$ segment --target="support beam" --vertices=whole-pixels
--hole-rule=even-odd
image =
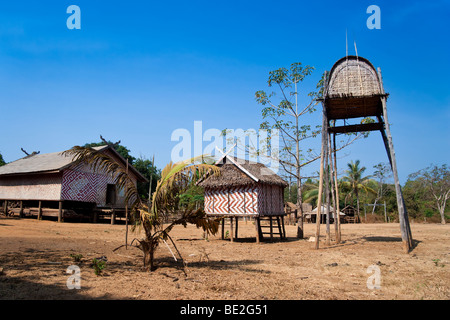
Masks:
[[[20,201],[20,205],[19,218],[22,218],[23,216],[23,201]]]
[[[396,192],[400,226],[404,251],[407,253],[409,253],[413,246],[412,236],[410,227],[408,214],[405,206],[400,184],[398,176],[395,154],[392,137],[389,124],[386,103],[386,96],[381,97],[383,114],[383,118],[385,122],[385,127],[386,133],[382,134],[390,161],[394,179],[395,188]],[[378,68],[378,74],[381,86],[383,89],[381,72],[380,68]]]
[[[59,201],[59,205],[58,216],[58,222],[62,222],[62,212],[63,202],[61,201]]]
[[[320,226],[322,201],[323,187],[324,165],[324,158],[326,154],[327,136],[327,128],[328,122],[325,107],[323,103],[323,112],[322,135],[321,158],[320,162],[319,185],[317,207],[316,222],[315,245],[315,249],[319,249]]]
[[[328,132],[337,134],[341,133],[345,133],[373,131],[378,131],[383,129],[383,124],[381,123],[368,123],[364,124],[360,124],[343,126],[333,127],[328,128]]]
[[[230,217],[230,233],[229,231],[230,237],[230,241],[233,242],[234,242],[234,234],[233,236],[234,230],[233,217]]]
[[[38,211],[37,220],[42,220],[42,201],[39,201],[38,206]]]
[[[256,237],[256,243],[259,244],[260,242],[260,231],[261,233],[260,226],[260,222],[259,217],[255,217],[255,221]]]

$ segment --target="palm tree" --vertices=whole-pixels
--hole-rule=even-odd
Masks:
[[[195,208],[195,204],[180,205],[180,195],[186,192],[195,182],[199,178],[206,174],[219,174],[220,170],[216,166],[203,163],[196,164],[196,162],[204,160],[204,156],[195,157],[191,159],[176,163],[171,162],[163,169],[152,198],[151,206],[140,198],[138,191],[125,169],[107,154],[88,147],[75,147],[63,153],[73,156],[74,161],[90,164],[93,170],[111,174],[115,179],[115,183],[118,189],[125,190],[125,201],[128,205],[134,222],[134,229],[139,226],[144,229],[145,235],[144,239],[135,239],[140,244],[135,246],[142,250],[144,255],[144,268],[151,271],[155,269],[154,262],[154,253],[160,242],[170,240],[176,249],[175,243],[168,234],[176,224],[185,226],[189,223],[194,224],[208,234],[217,234],[220,220],[208,218],[203,208]],[[178,217],[169,224],[164,224],[167,217],[176,213]]]
[[[360,160],[356,160],[356,162],[351,161],[351,162],[347,164],[349,170],[345,170],[347,175],[342,178],[342,185],[349,190],[348,196],[356,195],[357,205],[357,209],[358,219],[360,219],[359,210],[359,195],[361,190],[368,193],[376,194],[376,191],[369,186],[369,183],[371,183],[371,176],[362,177],[367,167],[360,167]]]

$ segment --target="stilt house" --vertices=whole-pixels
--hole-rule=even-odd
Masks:
[[[115,183],[115,177],[110,174],[96,171],[89,165],[73,161],[72,156],[64,155],[60,152],[42,154],[33,154],[0,167],[0,198],[3,202],[4,210],[7,211],[8,203],[13,204],[20,203],[20,214],[29,207],[38,207],[40,212],[44,211],[51,215],[52,209],[57,208],[58,220],[63,219],[62,215],[72,213],[75,208],[84,212],[95,209],[114,209],[119,210],[125,207],[125,199],[124,190],[117,190]],[[111,146],[93,147],[100,152],[105,152],[120,164],[126,167],[126,160]],[[135,183],[147,180],[133,167],[129,165],[129,174]]]
[[[235,158],[229,155],[225,155],[215,163],[220,167],[221,174],[216,176],[212,175],[206,177],[197,184],[204,188],[204,203],[206,213],[210,216],[216,216],[226,218],[230,218],[231,228],[233,228],[233,218],[236,218],[236,237],[237,235],[237,225],[238,217],[248,217],[255,218],[257,231],[257,242],[262,235],[260,221],[263,218],[269,218],[271,227],[273,217],[278,224],[279,235],[284,238],[284,233],[283,216],[285,215],[283,198],[284,192],[284,188],[287,187],[287,183],[263,164]],[[230,235],[232,240],[234,239],[233,230]],[[271,236],[275,232],[271,229]]]

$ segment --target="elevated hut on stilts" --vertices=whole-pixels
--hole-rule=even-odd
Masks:
[[[356,56],[345,56],[335,63],[330,72],[326,72],[322,102],[323,112],[322,141],[318,204],[319,214],[322,207],[322,194],[324,187],[324,177],[325,179],[325,191],[328,196],[328,186],[332,185],[334,189],[332,193],[334,199],[339,199],[338,195],[336,169],[335,135],[356,132],[380,131],[393,172],[399,216],[401,235],[405,252],[409,252],[412,248],[413,243],[409,220],[399,181],[393,143],[388,118],[386,103],[388,95],[384,90],[380,68],[376,69],[367,59]],[[378,121],[348,125],[347,119],[374,117]],[[320,221],[318,218],[316,230],[315,249],[319,249]],[[336,223],[336,241],[340,242],[340,226]],[[326,204],[331,205],[329,196]],[[337,205],[337,213],[339,216],[339,206]],[[327,239],[329,239],[329,230],[327,230]],[[343,125],[336,125],[342,121]],[[330,175],[328,168],[332,168]],[[327,165],[330,159],[330,166]]]
[[[258,243],[263,239],[264,233],[270,235],[270,239],[273,239],[274,234],[279,235],[283,240],[286,236],[285,234],[284,219],[285,214],[283,200],[284,188],[287,187],[287,183],[267,167],[263,164],[236,158],[226,154],[215,163],[220,167],[221,174],[217,176],[206,176],[197,184],[204,188],[204,200],[205,210],[209,217],[222,217],[222,239],[224,239],[224,224],[226,219],[230,219],[230,230],[229,235],[232,242],[238,237],[238,224],[239,218],[253,218],[255,222],[256,242]],[[265,225],[260,224],[262,220],[268,220],[269,224]],[[262,232],[262,228],[270,229],[266,232]]]

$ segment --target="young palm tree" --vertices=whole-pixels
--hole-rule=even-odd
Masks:
[[[359,196],[361,190],[368,193],[376,194],[376,191],[368,185],[371,181],[370,176],[363,177],[364,172],[366,169],[366,167],[360,167],[360,160],[356,160],[356,162],[351,161],[351,162],[347,164],[349,170],[345,170],[347,175],[342,178],[342,185],[350,191],[348,195],[355,195],[357,202],[357,209],[358,219],[360,219],[359,210]]]
[[[134,229],[138,226],[143,228],[146,236],[142,239],[136,239],[140,244],[136,246],[144,252],[144,268],[151,271],[155,269],[154,262],[154,253],[160,242],[169,239],[175,245],[169,233],[176,224],[185,226],[190,223],[202,228],[204,232],[214,234],[218,232],[219,220],[208,218],[203,208],[196,209],[194,205],[180,205],[180,197],[197,179],[205,174],[219,174],[220,170],[216,166],[202,163],[196,164],[196,162],[205,160],[204,155],[176,163],[171,162],[161,171],[161,177],[153,194],[151,206],[140,198],[137,189],[124,168],[107,154],[88,147],[76,146],[64,153],[72,156],[75,161],[90,164],[93,170],[109,174],[115,177],[115,183],[118,189],[125,190],[125,201],[130,209],[131,215],[135,222]],[[167,217],[176,213],[178,217],[169,224],[164,224]]]

